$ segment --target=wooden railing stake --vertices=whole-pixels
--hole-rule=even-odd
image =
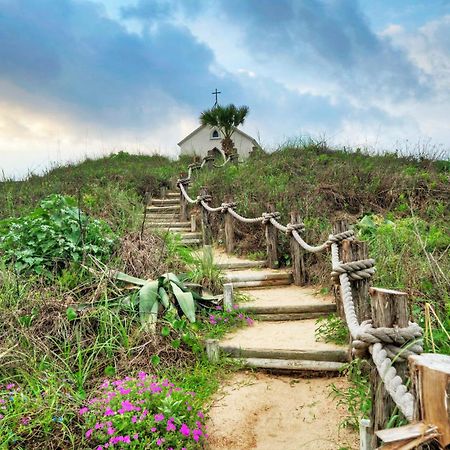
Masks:
[[[391,328],[395,326],[402,327],[407,327],[409,323],[408,300],[408,296],[406,293],[397,291],[371,287],[369,290],[371,301],[372,318],[374,327],[386,327]],[[378,447],[378,439],[375,432],[386,428],[389,420],[395,408],[395,403],[387,392],[376,368],[374,366],[371,371],[372,403],[372,416],[370,421],[373,430],[372,445],[374,449]],[[399,362],[395,364],[398,375],[404,380],[407,373],[407,362]]]
[[[211,245],[212,243],[212,231],[210,214],[206,209],[202,207],[201,209],[202,221],[203,245]],[[202,187],[200,191],[200,195],[209,195],[208,189],[206,187]],[[204,202],[209,203],[209,200]]]
[[[306,269],[305,258],[305,252],[300,246],[292,235],[290,237],[290,246],[292,263],[293,279],[295,285],[302,286],[306,285],[308,281],[308,277]],[[296,211],[292,211],[290,214],[290,223],[293,225],[301,223],[301,219],[299,213]]]
[[[265,225],[265,231],[267,254],[267,266],[273,269],[278,268],[279,264],[278,259],[278,233],[276,228],[268,221]],[[267,204],[267,212],[275,212],[275,208],[273,204]]]
[[[226,253],[231,255],[234,251],[235,247],[234,220],[233,217],[227,211],[224,215],[224,223],[225,241]],[[225,202],[229,203],[233,203],[233,197],[229,195],[225,197]]]

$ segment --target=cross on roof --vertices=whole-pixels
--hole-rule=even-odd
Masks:
[[[221,92],[217,90],[217,87],[214,92],[213,91],[212,95],[215,95],[215,101],[214,106],[217,106],[218,104],[218,94],[221,94]]]

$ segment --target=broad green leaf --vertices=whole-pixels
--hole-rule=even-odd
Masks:
[[[111,276],[116,279],[121,281],[128,282],[133,284],[140,285],[144,286],[148,281],[143,279],[137,278],[126,274],[122,272],[117,271]]]
[[[183,292],[176,283],[171,281],[171,284],[174,295],[178,302],[183,312],[186,316],[190,322],[195,322],[195,303],[191,292]]]
[[[169,296],[166,291],[163,287],[159,287],[158,292],[160,300],[160,302],[165,308],[169,308],[170,304],[170,300]]]
[[[148,282],[139,290],[139,311],[140,315],[141,325],[149,331],[155,330],[153,324],[155,324],[157,319],[158,305],[158,280]]]
[[[166,326],[164,326],[163,328],[162,326],[161,335],[164,337],[166,337],[170,335],[170,328]]]

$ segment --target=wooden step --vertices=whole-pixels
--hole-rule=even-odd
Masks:
[[[225,276],[225,280],[228,282],[246,282],[257,281],[280,280],[291,280],[293,275],[289,272],[281,271],[273,271],[246,271],[227,273]]]
[[[164,206],[175,205],[179,205],[179,199],[173,198],[169,198],[167,199],[151,199],[151,205],[156,206]]]
[[[266,267],[267,263],[266,261],[234,261],[230,262],[224,262],[220,263],[220,262],[216,264],[219,268],[223,269],[232,270],[247,269],[258,268],[262,268]]]
[[[266,305],[250,304],[248,305],[244,304],[240,305],[240,309],[252,315],[259,320],[266,321],[285,321],[298,320],[313,319],[325,316],[336,311],[336,305],[333,303],[325,303],[320,304],[316,303],[309,304],[283,305],[281,300],[280,305]]]
[[[345,365],[345,363],[326,361],[300,360],[271,359],[259,358],[245,358],[240,361],[248,367],[263,370],[275,372],[315,372],[319,374],[323,372],[329,372],[338,373]]]
[[[182,228],[189,228],[191,227],[191,223],[182,221],[182,222],[178,221],[174,221],[170,222],[155,220],[154,221],[152,217],[149,218],[153,220],[150,220],[146,221],[146,224],[153,226],[171,227]]]
[[[222,352],[229,356],[236,358],[248,358],[271,359],[296,360],[324,361],[333,362],[339,362],[343,363],[348,362],[348,351],[342,349],[320,350],[308,350],[265,348],[248,348],[229,345],[224,344],[220,344],[219,347]]]
[[[179,212],[180,210],[180,205],[172,205],[168,206],[148,206],[147,208],[147,212],[150,212],[161,213],[174,211],[172,212]]]
[[[148,213],[146,217],[146,222],[166,222],[164,223],[171,222],[178,222],[180,221],[180,217],[178,213],[172,214],[160,215],[162,214],[156,214]]]
[[[181,242],[182,244],[187,245],[200,245],[202,243],[202,239],[196,238],[192,239],[182,239]]]
[[[182,232],[180,233],[175,233],[182,237],[182,240],[187,239],[199,239],[202,237],[202,233],[198,232]]]
[[[166,193],[166,197],[171,198],[180,198],[180,192],[172,191]]]

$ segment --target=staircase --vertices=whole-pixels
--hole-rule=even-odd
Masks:
[[[233,284],[233,288],[238,288],[249,297],[250,301],[241,303],[238,307],[256,319],[254,326],[241,328],[219,342],[219,349],[230,357],[240,359],[246,366],[256,369],[278,372],[294,372],[313,375],[338,372],[348,360],[348,347],[317,341],[315,337],[316,319],[336,311],[336,306],[332,298],[316,294],[314,288],[296,286],[292,284],[292,274],[285,270],[273,270],[264,268],[264,262],[245,260],[233,257],[229,259],[224,254],[219,252],[215,259],[221,267],[226,267],[225,281]]]
[[[166,193],[165,198],[153,198],[147,207],[145,224],[147,229],[163,233],[169,232],[178,234],[181,238],[181,243],[185,245],[194,246],[199,246],[202,242],[202,232],[193,231],[191,221],[180,221],[180,211],[181,209],[179,199],[180,193],[172,191]]]

